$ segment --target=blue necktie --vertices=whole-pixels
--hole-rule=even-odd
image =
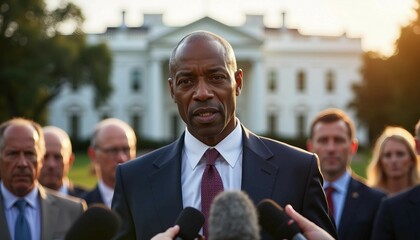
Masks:
[[[25,208],[27,204],[26,200],[21,199],[17,201],[16,200],[15,205],[19,211],[16,221],[15,226],[15,240],[31,240],[31,237],[29,224],[26,218],[25,217]]]

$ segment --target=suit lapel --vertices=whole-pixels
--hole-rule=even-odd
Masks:
[[[0,239],[5,240],[11,240],[10,234],[9,232],[8,225],[5,213],[3,197],[0,191]]]
[[[55,225],[60,223],[60,219],[58,219],[59,209],[55,202],[55,199],[48,195],[46,191],[44,190],[42,186],[38,185],[39,189],[39,193],[41,202],[41,239],[52,239],[55,227]]]
[[[242,184],[242,188],[253,200],[255,204],[266,198],[270,198],[274,187],[274,183],[276,178],[276,174],[278,170],[278,166],[270,162],[269,159],[273,157],[273,153],[268,149],[261,139],[242,126],[243,132],[243,161]]]
[[[352,178],[350,178],[349,186],[348,188],[346,197],[344,201],[344,208],[341,217],[340,222],[340,226],[351,226],[351,222],[353,214],[358,212],[354,210],[357,209],[360,202],[358,199],[360,196],[359,183]],[[340,235],[345,234],[346,229],[345,229],[338,227],[338,231],[340,232]]]
[[[167,152],[162,154],[160,158],[156,159],[154,163],[156,170],[150,173],[149,178],[151,184],[153,196],[156,205],[156,209],[158,209],[158,215],[161,222],[162,226],[172,226],[175,222],[179,214],[183,210],[181,179],[181,165],[184,134],[168,148]]]

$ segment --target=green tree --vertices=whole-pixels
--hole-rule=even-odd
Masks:
[[[95,103],[97,107],[110,95],[112,88],[109,79],[111,64],[111,53],[105,44],[93,45],[87,45],[84,33],[80,30],[84,19],[81,10],[73,4],[62,0],[58,7],[52,10],[48,10],[43,0],[3,0],[0,7],[0,121],[13,117],[19,116],[33,119],[41,123],[45,123],[46,110],[49,103],[56,98],[65,85],[77,88],[83,85],[91,85],[96,90]],[[64,34],[62,30],[64,26],[74,29],[69,33]]]
[[[402,27],[399,39],[396,42],[396,49],[393,55],[388,58],[381,58],[378,54],[370,52],[364,55],[364,64],[362,70],[363,79],[361,83],[354,85],[353,89],[355,94],[355,97],[350,105],[355,108],[359,121],[368,128],[370,141],[374,140],[386,125],[398,125],[403,127],[412,132],[414,126],[420,116],[420,13],[420,0],[417,0],[417,4],[415,11],[417,16],[411,23],[406,26]]]

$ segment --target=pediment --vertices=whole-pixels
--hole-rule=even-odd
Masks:
[[[150,39],[150,45],[154,46],[169,46],[173,47],[186,35],[192,32],[202,30],[209,31],[217,34],[226,39],[234,48],[249,47],[257,47],[263,44],[263,40],[256,36],[254,36],[241,30],[239,27],[229,26],[209,17],[204,17],[187,25],[179,27],[173,27],[161,32]]]

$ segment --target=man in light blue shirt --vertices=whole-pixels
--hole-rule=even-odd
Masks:
[[[340,240],[353,239],[370,239],[371,232],[375,215],[381,200],[386,194],[370,188],[364,184],[364,180],[352,172],[350,167],[350,163],[352,159],[357,152],[358,142],[355,136],[355,129],[353,123],[346,113],[338,109],[327,109],[320,112],[311,123],[310,133],[310,137],[307,142],[307,146],[308,150],[317,154],[320,160],[321,171],[324,177],[324,187],[331,214],[335,221],[339,238]]]
[[[62,239],[75,220],[84,212],[86,205],[83,200],[74,198],[67,198],[57,195],[42,187],[37,180],[39,176],[42,165],[42,159],[45,153],[45,144],[42,129],[38,124],[30,120],[19,118],[15,118],[0,125],[0,172],[1,176],[0,191],[0,239],[5,240],[17,240]]]

